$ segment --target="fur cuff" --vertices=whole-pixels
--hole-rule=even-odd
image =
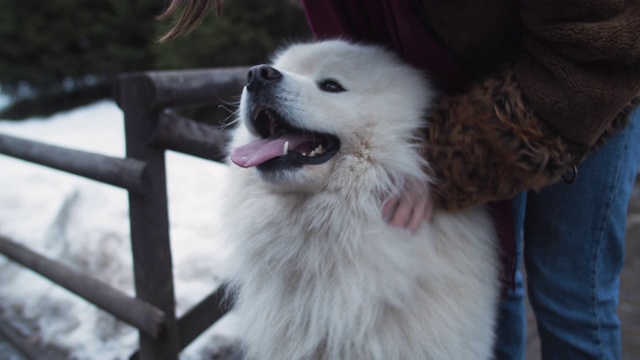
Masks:
[[[423,152],[431,167],[430,171],[435,179],[435,196],[440,206],[446,210],[454,210],[489,201],[509,198],[526,189],[537,189],[557,181],[584,157],[589,147],[568,141],[535,115],[526,105],[509,67],[497,76],[476,84],[463,94],[442,97],[432,113],[425,133],[426,139]]]

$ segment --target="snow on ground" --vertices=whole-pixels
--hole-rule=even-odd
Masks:
[[[130,251],[127,194],[125,190],[0,155],[0,234],[20,243],[44,255],[58,259],[78,270],[96,277],[133,296],[132,264]],[[0,309],[5,316],[27,320],[21,326],[29,328],[46,342],[68,349],[78,359],[126,359],[137,346],[137,331],[49,281],[9,261],[0,254]],[[224,261],[226,252],[215,235],[218,218],[219,186],[224,180],[225,166],[174,152],[167,152],[167,170],[174,276],[178,310],[179,315],[211,292],[219,283],[219,277],[225,270]],[[112,101],[103,101],[47,118],[36,118],[21,122],[0,121],[0,133],[118,157],[124,157],[123,114]],[[233,321],[226,321],[202,336],[183,353],[182,359],[198,359],[203,357],[213,335],[233,335]]]

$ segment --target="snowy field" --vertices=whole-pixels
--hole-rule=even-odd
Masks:
[[[52,258],[58,259],[80,271],[91,275],[133,296],[132,263],[129,242],[127,195],[125,190],[0,155],[0,234]],[[36,274],[10,262],[0,254],[0,310],[4,316],[21,321],[14,324],[51,344],[67,349],[78,359],[127,359],[137,346],[137,333],[134,329]],[[167,152],[167,173],[175,286],[179,315],[214,290],[224,270],[225,253],[220,240],[215,237],[218,218],[218,187],[224,180],[225,166],[185,155]],[[120,157],[124,156],[123,114],[112,101],[103,101],[47,118],[35,118],[20,122],[0,121],[0,133],[67,147]],[[233,321],[228,319],[205,334],[183,352],[182,359],[202,359],[209,351],[211,337],[233,334]]]

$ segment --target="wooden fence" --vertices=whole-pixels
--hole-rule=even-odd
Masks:
[[[0,134],[0,153],[81,176],[128,190],[130,225],[136,297],[131,297],[112,287],[33,251],[0,235],[0,253],[62,286],[139,330],[139,350],[131,358],[160,360],[165,359],[178,359],[179,352],[222,316],[226,311],[222,304],[225,291],[224,284],[179,318],[176,317],[169,230],[165,165],[165,150],[172,150],[216,161],[224,159],[224,148],[227,138],[224,132],[214,127],[174,115],[166,110],[170,107],[226,104],[237,101],[246,80],[247,67],[221,69],[130,73],[119,76],[114,84],[114,97],[124,113],[126,142],[126,158],[117,158],[40,143]]]

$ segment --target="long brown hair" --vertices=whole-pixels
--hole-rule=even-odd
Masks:
[[[202,21],[209,10],[214,9],[217,15],[221,15],[222,11],[224,0],[171,0],[170,4],[164,12],[157,17],[158,20],[165,20],[180,12],[181,13],[176,23],[172,29],[159,38],[158,42],[165,42],[186,34],[198,26]]]

